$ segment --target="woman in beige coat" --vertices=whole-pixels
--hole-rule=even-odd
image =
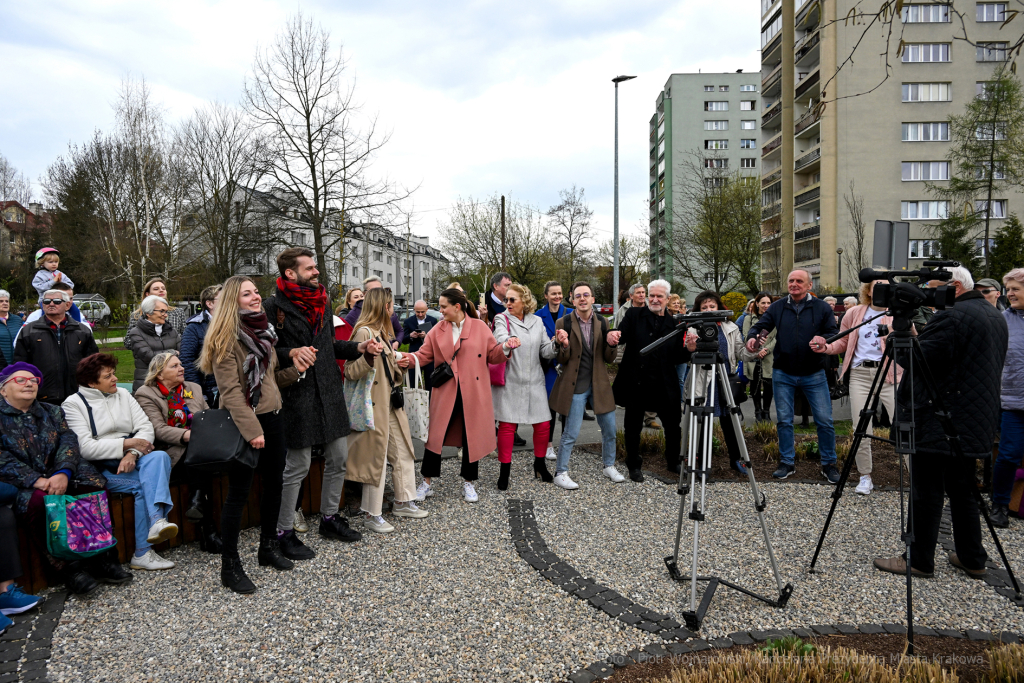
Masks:
[[[384,342],[379,356],[373,357],[365,354],[358,359],[345,362],[345,375],[348,380],[363,380],[374,369],[371,391],[374,430],[352,433],[349,437],[349,452],[347,466],[347,479],[363,483],[361,509],[366,515],[364,527],[379,533],[388,533],[395,530],[382,516],[382,510],[387,462],[392,464],[395,496],[393,515],[412,518],[425,518],[428,513],[416,505],[415,465],[413,445],[407,417],[404,408],[395,408],[392,401],[392,388],[398,388],[400,394],[404,373],[397,363],[397,354],[390,346],[394,336],[391,318],[393,311],[392,295],[388,289],[376,288],[365,292],[361,314],[354,328],[350,341],[361,342],[371,339]]]

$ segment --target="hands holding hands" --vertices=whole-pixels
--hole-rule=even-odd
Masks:
[[[383,343],[373,339],[369,339],[359,343],[357,350],[361,353],[365,354],[368,353],[373,356],[377,356],[383,351]]]
[[[290,350],[289,355],[299,373],[303,373],[310,367],[314,365],[316,358],[316,348],[311,346],[306,347],[297,347]]]
[[[521,346],[521,342],[519,338],[514,336],[508,338],[503,345],[504,348],[510,351]]]
[[[621,331],[613,330],[608,332],[606,339],[606,343],[610,346],[617,346],[618,343],[621,336]]]
[[[568,347],[569,343],[569,338],[568,333],[564,330],[560,329],[555,331],[554,340],[559,344],[564,347]]]
[[[810,343],[810,347],[814,352],[819,353],[827,353],[827,346],[823,337],[819,336],[815,336]]]

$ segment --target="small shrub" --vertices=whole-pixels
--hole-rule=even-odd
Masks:
[[[766,444],[773,441],[778,442],[778,434],[776,425],[769,421],[761,421],[755,423],[748,431],[754,439],[762,444]]]
[[[766,461],[770,463],[773,463],[778,461],[780,457],[780,449],[777,441],[774,441],[764,444],[763,451]]]
[[[836,451],[838,465],[845,464],[846,458],[850,455],[851,439],[845,439],[837,440],[835,449]]]
[[[641,430],[639,451],[641,457],[659,456],[663,455],[665,447],[665,438],[663,429],[655,432],[648,430]],[[616,437],[616,441],[617,459],[621,460],[625,459],[626,454],[624,430],[617,430]]]
[[[730,292],[722,296],[722,301],[726,308],[732,311],[734,321],[743,313],[748,300],[746,296],[737,292]]]
[[[890,438],[890,429],[886,428],[875,428],[873,431],[874,435],[879,438],[888,439]]]
[[[1014,644],[996,648],[989,651],[990,667],[990,672],[987,680],[995,682],[1013,682],[1024,681],[1024,645]]]
[[[817,459],[819,456],[819,444],[815,441],[803,441],[795,444],[795,458],[804,460]]]
[[[801,638],[794,636],[778,639],[770,639],[759,650],[769,656],[783,655],[790,656],[803,657],[815,654],[817,649],[813,644],[804,642]]]

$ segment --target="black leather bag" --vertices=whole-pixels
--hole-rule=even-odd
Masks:
[[[391,388],[390,397],[391,405],[394,410],[403,409],[405,405],[404,397],[404,393],[401,386],[396,386],[390,370],[389,364],[386,359],[382,359],[386,377]]]
[[[243,437],[233,420],[229,411],[225,409],[209,409],[198,412],[193,416],[190,439],[185,455],[185,462],[188,467],[193,467],[203,470],[224,470],[232,463],[237,462],[253,469],[257,466],[259,454]]]
[[[455,376],[449,362],[442,362],[434,368],[430,378],[432,388],[436,388],[442,385]],[[455,351],[451,361],[453,363],[460,349]]]

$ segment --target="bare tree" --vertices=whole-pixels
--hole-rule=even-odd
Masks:
[[[866,220],[864,214],[864,197],[856,193],[854,180],[850,180],[849,194],[844,193],[843,198],[849,216],[850,226],[849,234],[853,240],[844,244],[843,260],[852,278],[862,269],[870,267],[867,251],[867,235]]]
[[[586,247],[584,241],[590,239],[590,227],[594,211],[586,203],[584,188],[573,186],[569,189],[559,191],[560,201],[557,205],[550,207],[547,213],[548,224],[556,238],[556,258],[559,263],[563,282],[568,286],[580,279],[583,273],[589,270],[588,264],[593,254],[592,250]]]
[[[30,203],[32,196],[32,189],[31,184],[27,177],[21,172],[4,156],[0,153],[0,201],[16,201],[26,207]]]
[[[620,235],[619,260],[619,278],[621,285],[625,288],[632,284],[640,282],[646,283],[649,273],[650,256],[649,239],[646,234],[631,234],[629,235]],[[596,260],[598,264],[607,270],[608,275],[602,285],[602,299],[616,303],[618,294],[612,292],[613,284],[612,270],[614,266],[613,238],[601,243],[596,255]]]
[[[348,65],[340,50],[332,51],[330,33],[300,13],[289,20],[270,46],[258,52],[253,65],[253,75],[246,81],[243,100],[246,110],[265,137],[264,161],[271,181],[311,223],[315,253],[322,269],[321,280],[331,290],[331,280],[341,280],[345,259],[339,248],[348,224],[356,216],[385,226],[395,222],[399,202],[411,193],[399,189],[387,178],[372,178],[370,174],[375,157],[391,136],[379,130],[376,116],[361,117],[355,98],[355,80],[343,82]],[[327,256],[338,249],[338,272],[328,273]]]

